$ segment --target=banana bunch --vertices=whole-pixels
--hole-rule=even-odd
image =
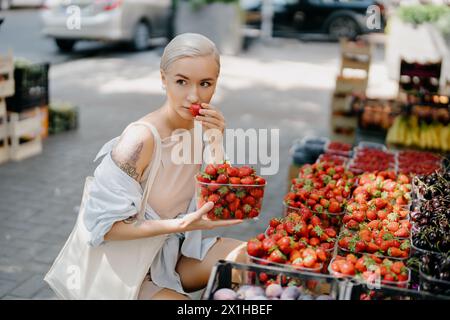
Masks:
[[[450,151],[450,125],[445,126],[441,123],[436,122],[429,124],[423,122],[419,124],[418,116],[412,115],[407,117],[401,116],[396,117],[393,124],[387,133],[386,142],[390,144],[397,144],[410,147],[413,146],[423,149],[430,149],[446,151]]]

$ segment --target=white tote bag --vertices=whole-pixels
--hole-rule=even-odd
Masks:
[[[116,300],[137,299],[141,285],[156,255],[166,240],[167,235],[124,241],[110,241],[96,247],[91,247],[88,243],[90,236],[84,225],[84,219],[85,207],[89,194],[90,187],[93,181],[94,177],[87,177],[84,188],[82,200],[76,224],[69,237],[44,279],[61,299],[107,299]],[[159,135],[155,128],[146,124],[153,132],[156,143],[155,155],[152,164],[144,192],[140,209],[138,213],[138,219],[144,219],[145,209],[149,192],[154,180],[160,164],[161,154],[161,143]]]

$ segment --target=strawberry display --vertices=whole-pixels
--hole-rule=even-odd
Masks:
[[[337,229],[332,226],[327,226],[323,224],[321,220],[311,213],[302,216],[296,213],[292,213],[285,217],[271,219],[265,233],[261,234],[247,242],[247,252],[253,262],[260,264],[280,264],[287,265],[295,269],[306,270],[314,272],[326,271],[326,265],[329,261],[333,249],[335,245],[337,234]]]
[[[343,156],[331,153],[324,153],[318,157],[317,162],[330,162],[335,164],[336,165],[340,165],[345,166],[347,163],[349,159]]]
[[[312,165],[305,165],[299,169],[299,177],[292,180],[291,190],[284,198],[284,205],[288,208],[286,213],[293,212],[301,212],[307,209],[318,215],[323,215],[323,219],[331,219],[333,215],[337,215],[342,213],[346,202],[356,181],[356,179],[353,174],[340,165],[337,166],[330,162],[319,162]]]
[[[392,232],[381,230],[373,230],[365,229],[358,231],[351,231],[347,229],[343,229],[339,236],[338,245],[342,250],[354,253],[369,253],[393,258],[400,259],[405,259],[409,257],[410,249],[410,243],[409,239],[401,239],[394,237]]]
[[[433,172],[440,169],[442,160],[440,156],[429,152],[424,152],[418,151],[409,150],[405,151],[401,151],[397,154],[398,164],[398,169],[399,173],[412,174],[410,173],[421,175],[434,173]]]
[[[245,166],[239,168],[232,166],[226,162],[222,164],[208,164],[203,171],[196,175],[197,183],[197,207],[199,208],[209,201],[215,202],[213,209],[208,212],[208,218],[212,220],[225,219],[250,219],[259,216],[261,210],[266,182],[264,178],[258,176],[253,168]]]
[[[385,151],[373,148],[364,147],[357,149],[356,153],[353,158],[353,159],[349,165],[349,170],[357,174],[365,172],[384,171],[395,170],[396,164],[395,158],[395,154]]]
[[[340,277],[354,277],[358,280],[373,284],[377,284],[378,280],[380,284],[395,285],[401,287],[406,287],[410,279],[410,271],[402,261],[394,261],[386,258],[382,259],[373,255],[363,255],[359,257],[353,254],[347,254],[346,256],[336,255],[331,262],[329,268],[331,274]]]
[[[349,144],[336,141],[332,141],[327,145],[326,149],[326,153],[333,154],[348,156],[350,153],[353,145]]]

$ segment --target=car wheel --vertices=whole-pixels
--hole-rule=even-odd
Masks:
[[[133,37],[131,44],[133,50],[138,51],[142,51],[148,48],[149,46],[150,32],[148,24],[142,21],[136,25],[134,32]]]
[[[60,51],[65,52],[71,52],[73,49],[76,42],[75,40],[59,39],[55,39],[55,42]]]
[[[353,18],[344,16],[334,18],[329,24],[328,27],[328,33],[332,39],[336,40],[342,37],[352,39],[356,37],[359,33],[359,27],[357,23]]]
[[[11,7],[11,1],[13,0],[0,0],[0,10],[9,10]]]

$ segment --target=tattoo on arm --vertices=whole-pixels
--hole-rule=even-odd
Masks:
[[[122,160],[116,158],[113,151],[112,156],[113,160],[121,170],[122,170],[128,175],[134,179],[138,181],[139,177],[140,177],[140,173],[137,172],[136,167],[137,163],[139,159],[140,152],[142,151],[143,147],[143,142],[140,143],[134,147],[134,149],[129,157],[126,161],[120,161]]]
[[[142,223],[142,221],[137,218],[138,215],[136,214],[122,221],[126,224],[131,224],[135,226],[135,227],[139,227]]]

